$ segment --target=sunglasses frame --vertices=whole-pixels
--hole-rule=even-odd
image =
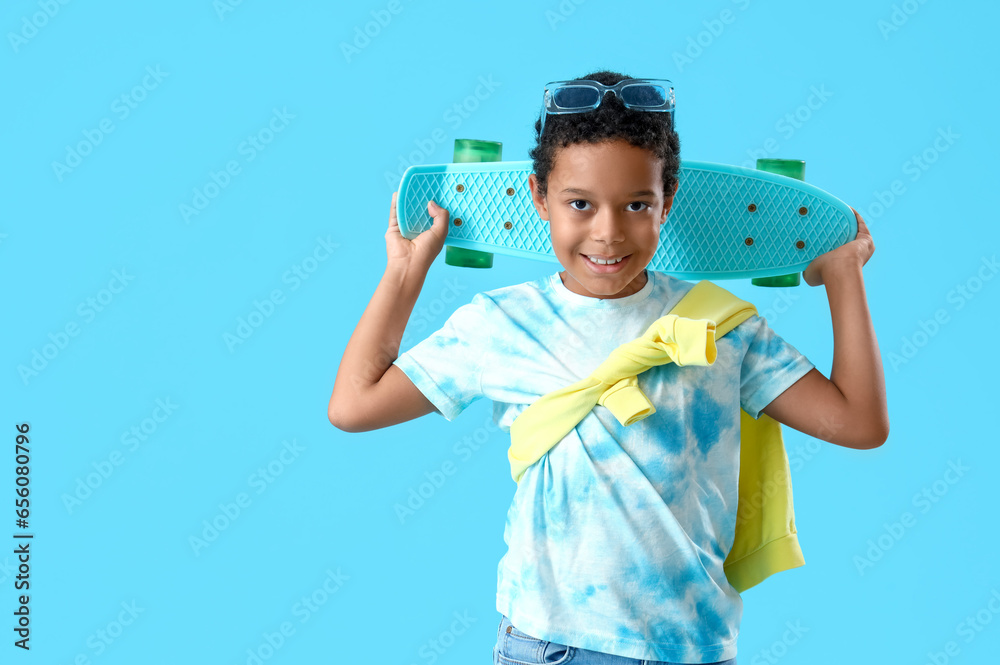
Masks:
[[[587,112],[597,109],[603,101],[607,92],[613,92],[627,108],[653,112],[669,112],[673,122],[675,106],[674,90],[672,82],[666,79],[624,79],[611,87],[596,81],[585,79],[580,79],[548,82],[544,88],[540,135],[544,130],[545,122],[547,115]],[[559,90],[572,87],[590,88],[598,92],[598,98],[596,103],[578,107],[562,107],[556,104],[554,93]],[[634,86],[646,86],[653,85],[664,88],[667,94],[663,103],[656,105],[634,104],[628,102],[622,92],[626,88]]]

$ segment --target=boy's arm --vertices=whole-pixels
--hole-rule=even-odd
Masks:
[[[426,274],[409,274],[403,269],[389,265],[348,343],[338,370],[328,409],[328,418],[333,425],[345,432],[357,432],[373,430],[407,421],[434,411],[434,406],[392,362],[397,358],[404,330],[422,287]]]
[[[856,239],[815,259],[803,274],[810,286],[825,284],[830,307],[834,339],[834,357],[830,379],[814,368],[773,400],[762,412],[778,421],[814,437],[849,448],[866,449],[881,446],[888,437],[889,425],[882,363],[865,295],[862,267],[874,250],[874,244],[863,220],[855,211],[858,221],[858,234]]]
[[[384,274],[370,302],[349,340],[338,370],[328,408],[328,419],[336,428],[349,432],[368,431],[404,422],[435,411],[434,406],[393,362],[397,358],[404,330],[432,263],[443,247],[447,233],[449,212],[430,201],[427,209],[434,219],[433,225],[412,240],[403,238],[399,230],[396,212],[396,192],[391,199],[389,225],[386,233],[387,263]]]

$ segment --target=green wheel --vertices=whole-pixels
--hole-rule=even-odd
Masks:
[[[758,159],[756,163],[756,169],[797,179],[804,182],[805,162],[801,160],[775,159]],[[756,286],[781,287],[798,286],[800,282],[800,272],[790,274],[767,277],[752,278],[751,283]]]
[[[502,161],[502,143],[469,139],[455,139],[453,161],[457,163],[480,162],[497,162]],[[450,266],[477,268],[491,268],[493,264],[493,253],[451,246],[445,246],[445,263]]]

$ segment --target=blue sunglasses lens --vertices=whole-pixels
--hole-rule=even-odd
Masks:
[[[552,97],[553,102],[560,108],[580,108],[593,107],[598,104],[600,97],[599,91],[591,87],[575,86],[570,86],[557,89],[553,92]]]
[[[662,86],[656,85],[642,84],[644,85],[637,85],[625,86],[621,91],[621,95],[625,103],[629,105],[655,107],[663,106],[667,100],[667,92]]]

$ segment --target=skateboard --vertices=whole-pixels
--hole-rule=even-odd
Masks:
[[[681,160],[679,188],[665,223],[661,227],[659,246],[647,268],[683,279],[728,280],[750,278],[760,286],[798,285],[798,275],[816,257],[857,237],[857,223],[854,213],[842,200],[800,179],[759,169],[708,162]],[[477,162],[410,166],[403,174],[397,199],[397,216],[401,235],[411,239],[430,227],[433,221],[426,209],[430,199],[449,211],[449,230],[445,245],[480,252],[497,253],[558,263],[551,246],[548,222],[540,218],[532,203],[528,177],[533,171],[531,161],[485,161]],[[801,165],[800,173],[804,173],[804,162],[793,160],[759,160],[773,167]],[[482,267],[492,265],[492,257],[487,264],[458,260],[449,264]]]

